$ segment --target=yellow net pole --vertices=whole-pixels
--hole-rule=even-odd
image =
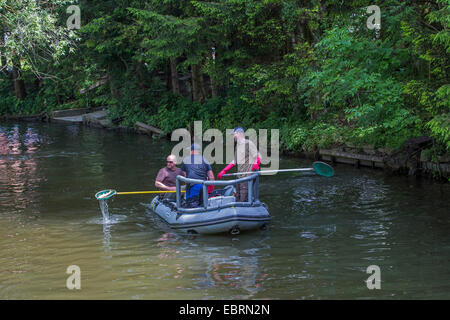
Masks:
[[[118,195],[135,194],[143,194],[160,193],[174,193],[177,191],[135,191],[131,192],[117,192]],[[180,192],[185,192],[184,190]]]

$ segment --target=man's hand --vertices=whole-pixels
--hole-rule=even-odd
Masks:
[[[218,175],[219,180],[220,179],[223,179],[223,175],[225,174],[231,169],[235,166],[234,161],[233,161],[225,167]]]
[[[220,179],[224,179],[223,176],[225,173],[226,175],[226,171],[224,170],[222,170],[218,175],[217,177]]]
[[[156,187],[162,190],[163,191],[176,191],[176,187],[169,187],[165,185],[159,181],[156,181],[155,183],[155,187]]]
[[[259,168],[261,161],[259,156],[258,156],[254,164],[253,165],[251,170],[254,171],[255,171],[259,170],[260,166]]]

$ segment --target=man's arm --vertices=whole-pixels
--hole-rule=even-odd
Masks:
[[[160,181],[156,181],[155,184],[156,187],[162,190],[167,191],[175,191],[176,189],[176,187],[169,187],[165,185],[161,182]]]
[[[208,180],[213,181],[215,180],[215,178],[212,170],[208,170],[210,171],[207,171],[207,174]],[[214,185],[209,185],[208,188],[208,194],[212,192],[214,189]]]
[[[167,174],[166,174],[165,170],[161,169],[158,173],[157,178],[156,176],[155,187],[156,187],[162,190],[167,191],[172,191],[176,190],[176,187],[169,187],[162,183],[162,181],[166,178]]]
[[[252,141],[249,141],[249,150],[250,154],[249,155],[249,160],[254,163],[252,163],[252,171],[261,169],[260,168],[261,158],[260,154],[255,145]]]
[[[223,179],[223,175],[225,174],[231,169],[235,166],[235,160],[234,160],[229,164],[218,174],[218,178],[221,179]]]
[[[187,169],[185,164],[183,160],[180,170],[182,171],[182,175],[185,177],[187,177]]]

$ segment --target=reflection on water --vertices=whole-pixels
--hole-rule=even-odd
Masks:
[[[130,190],[152,190],[155,177],[173,146],[166,142],[156,142],[143,136],[129,135],[80,127],[42,124],[3,124],[0,130],[0,299],[372,299],[376,298],[449,299],[450,247],[449,186],[399,177],[386,177],[382,172],[342,166],[336,166],[336,176],[330,179],[308,174],[282,174],[261,178],[260,198],[267,203],[273,218],[267,231],[256,231],[238,235],[186,236],[173,231],[147,208],[152,198],[144,195],[117,197],[108,202],[110,215],[104,219],[94,194],[103,189]],[[68,265],[79,265],[82,275],[82,290],[70,291],[65,287]],[[368,278],[366,267],[374,264],[381,267],[382,290],[368,290],[364,281]],[[310,167],[310,162],[294,159],[280,159],[281,168]],[[221,168],[213,167],[216,174]]]
[[[37,170],[37,166],[36,162],[32,157],[40,143],[40,138],[31,128],[21,128],[17,125],[9,130],[0,127],[0,200],[13,202],[16,209],[24,209],[28,207],[40,196],[37,187],[41,179]]]
[[[261,246],[246,248],[237,248],[233,246],[229,246],[229,241],[235,242],[239,242],[239,239],[226,239],[226,246],[216,243],[213,247],[201,236],[185,236],[168,232],[159,237],[157,245],[161,249],[156,257],[164,262],[159,264],[163,269],[172,268],[173,279],[178,279],[184,277],[188,272],[187,268],[194,269],[199,271],[193,279],[192,287],[198,290],[204,290],[210,294],[203,298],[217,298],[216,292],[222,292],[226,290],[234,293],[227,298],[238,299],[249,299],[256,298],[256,294],[263,289],[264,280],[268,277],[268,273],[262,271],[260,265],[259,261],[264,258],[264,254],[259,253],[261,249],[270,249],[268,245],[263,242],[268,239],[262,239]],[[180,259],[183,255],[192,258],[196,261],[195,266],[176,263],[171,265],[167,261]],[[184,289],[179,286],[178,289]]]
[[[111,225],[108,223],[104,223],[103,226],[103,230],[104,238],[103,245],[105,249],[106,252],[111,251]]]
[[[206,275],[208,280],[208,286],[220,288],[221,287],[231,288],[238,291],[243,291],[243,294],[234,296],[233,298],[244,299],[249,299],[254,298],[255,294],[261,289],[264,281],[268,274],[258,272],[258,257],[252,256],[248,257],[244,256],[233,256],[229,257],[217,256],[209,259]]]

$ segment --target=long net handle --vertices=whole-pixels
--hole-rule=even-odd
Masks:
[[[314,171],[314,168],[299,168],[297,169],[288,169],[270,170],[253,171],[249,172],[242,172],[226,174],[223,175],[224,177],[229,176],[241,175],[248,174],[258,173],[262,174],[267,173],[289,172],[300,171]]]
[[[144,194],[161,193],[174,193],[177,191],[135,191],[133,192],[117,192],[118,195],[137,194]],[[185,192],[184,190],[180,192]]]

